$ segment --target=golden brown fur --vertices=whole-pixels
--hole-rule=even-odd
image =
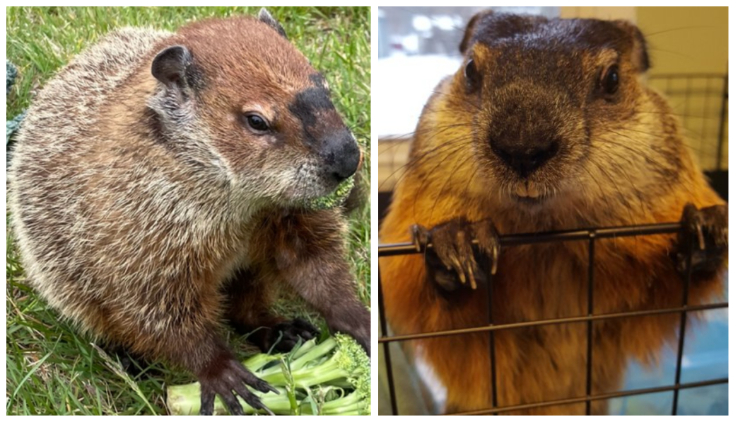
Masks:
[[[602,24],[597,21],[562,21],[489,14],[472,21],[462,44],[465,60],[474,59],[483,77],[481,99],[470,92],[463,68],[440,83],[422,113],[404,176],[396,186],[390,210],[380,228],[381,243],[411,241],[410,225],[417,224],[429,229],[459,217],[475,223],[489,218],[501,234],[679,221],[687,202],[700,208],[723,203],[709,187],[685,145],[676,120],[663,98],[645,86],[638,75],[647,67],[642,35],[627,23]],[[587,311],[588,241],[503,247],[493,284],[494,322],[500,324],[585,315]],[[499,407],[579,397],[586,395],[586,323],[542,326],[494,332]],[[594,314],[681,306],[683,282],[669,257],[676,241],[673,235],[653,235],[596,241]],[[422,254],[382,258],[380,268],[387,319],[398,335],[481,326],[488,324],[486,289],[461,288],[446,294],[428,279]],[[492,407],[487,333],[408,341],[403,344],[415,359],[427,364],[447,391],[446,412],[479,410]],[[493,133],[488,127],[507,102],[520,98],[522,110],[504,118],[505,126],[520,113],[528,113],[532,122],[553,121],[565,140],[558,155],[528,179],[522,196],[535,189],[544,203],[526,204],[514,200],[519,179],[499,164],[482,136]],[[626,360],[632,357],[651,364],[664,343],[673,344],[679,314],[622,319],[594,323],[592,394],[610,392],[620,389]],[[615,103],[598,102],[587,95],[589,84],[614,56],[619,60],[621,83]],[[721,291],[721,273],[693,282],[689,296],[691,305],[703,302]],[[583,403],[523,410],[523,414],[583,414]],[[523,47],[504,40],[504,31],[537,34]],[[610,48],[583,48],[587,43],[602,44],[599,36],[615,40]],[[605,401],[592,403],[594,413],[606,413]],[[481,21],[484,33],[471,34]],[[539,47],[538,57],[529,46]],[[501,71],[492,63],[503,63]]]

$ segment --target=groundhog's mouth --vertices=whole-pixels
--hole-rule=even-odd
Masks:
[[[520,181],[515,184],[510,186],[509,193],[512,199],[522,204],[533,205],[537,205],[542,203],[549,198],[549,190],[538,184],[528,180],[526,181]]]
[[[539,205],[545,202],[546,198],[544,197],[538,197],[534,198],[528,197],[523,197],[515,195],[512,195],[513,200],[521,204],[532,206]]]

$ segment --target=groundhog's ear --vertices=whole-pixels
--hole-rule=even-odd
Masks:
[[[185,89],[188,85],[188,69],[191,65],[192,61],[192,56],[188,49],[181,45],[176,45],[167,48],[158,53],[152,62],[151,71],[152,75],[158,80],[169,87],[174,86]]]
[[[272,16],[265,8],[262,8],[259,13],[258,18],[260,21],[270,26],[284,38],[288,39],[287,35],[284,29]]]
[[[465,30],[464,35],[459,47],[460,52],[463,56],[472,44],[474,32],[479,21],[493,13],[491,10],[485,10],[474,15],[470,20]]]
[[[640,29],[628,21],[622,20],[613,21],[618,27],[626,32],[630,38],[632,47],[632,51],[631,60],[640,72],[646,72],[650,67],[650,61],[646,41]]]

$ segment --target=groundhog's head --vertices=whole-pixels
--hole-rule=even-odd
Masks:
[[[356,171],[360,162],[360,150],[351,132],[334,108],[326,80],[289,41],[283,28],[263,9],[258,19],[247,17],[201,21],[182,28],[177,34],[176,42],[162,50],[153,60],[151,72],[159,82],[158,94],[151,100],[151,107],[159,113],[165,129],[181,142],[190,142],[214,159],[210,165],[221,168],[236,189],[241,201],[259,200],[282,205],[292,204],[329,194],[337,185]]]
[[[680,142],[673,119],[664,101],[644,85],[641,76],[650,66],[643,34],[629,22],[580,19],[551,19],[484,12],[471,19],[460,47],[464,57],[462,67],[451,79],[452,104],[459,111],[456,120],[465,124],[471,135],[474,156],[485,186],[496,187],[502,202],[530,211],[539,211],[555,207],[583,203],[606,205],[603,201],[616,201],[640,206],[640,193],[675,177],[681,165]]]

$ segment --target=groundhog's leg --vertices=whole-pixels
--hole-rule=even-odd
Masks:
[[[353,336],[370,354],[370,313],[357,297],[354,288],[354,282],[347,263],[343,235],[343,219],[338,212],[331,210],[316,212],[302,212],[280,218],[280,225],[278,229],[275,259],[279,275],[310,304],[324,316],[332,332],[341,332]]]
[[[276,391],[273,387],[257,377],[239,362],[223,339],[218,321],[223,298],[209,274],[202,280],[198,274],[191,277],[185,274],[183,286],[190,284],[192,289],[179,290],[155,290],[142,292],[141,303],[155,305],[141,312],[135,312],[130,309],[113,312],[130,318],[112,321],[114,325],[109,332],[111,336],[116,336],[116,341],[127,342],[128,350],[151,357],[162,357],[189,370],[197,376],[201,390],[201,402],[200,413],[206,415],[213,414],[215,397],[219,396],[232,414],[244,414],[238,396],[254,407],[266,409],[257,395],[248,390],[249,386],[261,392]]]
[[[269,272],[244,270],[237,273],[233,279],[226,285],[226,296],[229,301],[227,316],[236,330],[240,333],[249,333],[249,340],[259,347],[262,351],[267,352],[273,347],[276,351],[286,352],[291,350],[301,337],[303,342],[315,337],[319,331],[310,323],[302,319],[287,320],[272,313],[270,308],[275,296],[275,291],[270,288],[274,282],[278,282],[278,275],[274,272]]]
[[[412,230],[415,243],[423,248],[428,244],[432,244],[432,248],[425,248],[425,259],[428,275],[428,279],[434,282],[445,291],[453,291],[468,282],[472,289],[477,289],[477,283],[484,284],[488,278],[487,271],[494,275],[497,270],[497,263],[500,250],[496,231],[491,221],[487,220],[471,223],[461,218],[457,218],[436,226],[429,230],[419,225],[413,225]],[[478,244],[472,245],[472,239],[477,239]]]
[[[688,204],[684,207],[682,218],[683,230],[679,233],[673,256],[677,269],[683,273],[687,267],[688,257],[690,256],[692,276],[700,280],[714,277],[716,273],[725,267],[728,251],[728,208],[727,204],[698,209],[692,204]],[[692,242],[692,256],[689,254]]]

